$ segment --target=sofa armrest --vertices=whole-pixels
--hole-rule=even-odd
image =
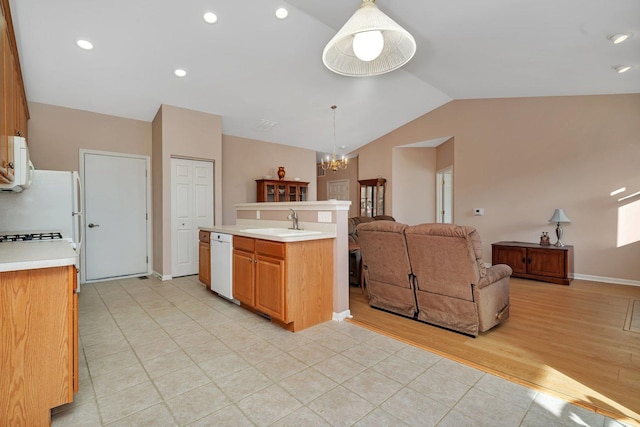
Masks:
[[[486,271],[486,275],[480,279],[477,285],[477,289],[481,289],[506,277],[511,276],[512,272],[511,267],[505,264],[499,264],[489,267]]]

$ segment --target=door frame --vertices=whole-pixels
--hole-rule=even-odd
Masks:
[[[145,184],[147,189],[146,193],[147,219],[147,240],[146,244],[147,250],[147,272],[144,274],[138,274],[127,276],[118,276],[118,279],[132,277],[138,277],[144,275],[150,275],[153,270],[152,221],[153,216],[149,210],[152,209],[151,198],[151,174],[149,173],[151,164],[150,156],[97,150],[79,148],[79,171],[81,183],[83,204],[82,209],[86,217],[86,197],[84,193],[86,191],[85,178],[84,158],[85,154],[103,155],[115,157],[122,157],[138,159],[145,159],[146,172],[146,180]],[[113,278],[108,278],[96,280],[86,280],[85,273],[86,268],[80,268],[80,279],[81,283],[93,283],[108,280],[113,280]],[[81,248],[80,259],[81,264],[86,266],[86,244],[83,250]],[[86,227],[86,221],[83,221],[83,227]],[[82,231],[86,236],[86,229]]]
[[[175,177],[173,173],[173,160],[198,161],[196,162],[210,163],[212,166],[210,187],[211,191],[212,208],[211,215],[211,224],[206,227],[213,227],[215,223],[215,209],[216,205],[215,198],[216,191],[215,190],[215,171],[215,161],[211,159],[196,158],[176,155],[171,155],[169,159],[170,167],[170,199],[170,236],[171,246],[170,250],[171,256],[171,276],[163,276],[162,280],[166,280],[165,277],[171,279],[174,277],[186,277],[184,276],[175,276],[174,268],[175,256],[174,250],[177,243],[175,237],[176,224],[173,213],[174,207],[174,181]],[[196,260],[199,255],[198,244],[198,234],[196,230],[195,237],[195,243],[196,247],[195,254]]]

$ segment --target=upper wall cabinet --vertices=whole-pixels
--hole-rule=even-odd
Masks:
[[[2,15],[0,22],[0,144],[0,181],[9,182],[13,180],[13,169],[9,166],[13,156],[9,152],[8,137],[16,135],[27,137],[27,123],[29,116],[27,103],[13,27],[8,0],[0,0],[0,7]]]

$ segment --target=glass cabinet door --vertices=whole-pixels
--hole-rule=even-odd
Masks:
[[[277,187],[277,192],[278,192],[276,201],[280,201],[281,202],[286,201],[286,192],[287,188],[286,184],[278,184]]]
[[[289,186],[288,195],[288,201],[294,202],[297,201],[297,186],[295,185],[291,185]]]
[[[306,185],[304,186],[300,186],[299,189],[299,201],[307,201],[307,187]]]
[[[272,202],[276,201],[275,194],[276,190],[276,186],[273,184],[267,184],[266,187],[266,201],[268,202]]]
[[[377,179],[363,180],[358,181],[360,188],[360,216],[373,217],[379,215],[384,215],[384,190],[386,179],[381,178]]]
[[[380,215],[384,215],[384,186],[378,186],[377,189],[378,195],[377,193],[377,197],[378,203],[377,204],[376,211],[373,216]]]

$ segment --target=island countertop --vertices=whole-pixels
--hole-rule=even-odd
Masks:
[[[309,231],[313,231],[315,234],[306,234],[281,236],[261,233],[256,231],[246,231],[249,230],[258,230],[261,228],[281,228],[286,231],[287,227],[278,226],[254,225],[244,224],[246,225],[226,225],[210,227],[200,227],[200,230],[234,235],[259,239],[283,242],[296,242],[314,240],[334,238],[336,237],[336,233],[328,230],[311,230],[303,229],[302,232]],[[296,233],[292,229],[292,234]]]
[[[0,243],[0,272],[56,267],[77,264],[78,259],[78,255],[67,240],[50,240],[52,241],[26,242],[6,242]]]

